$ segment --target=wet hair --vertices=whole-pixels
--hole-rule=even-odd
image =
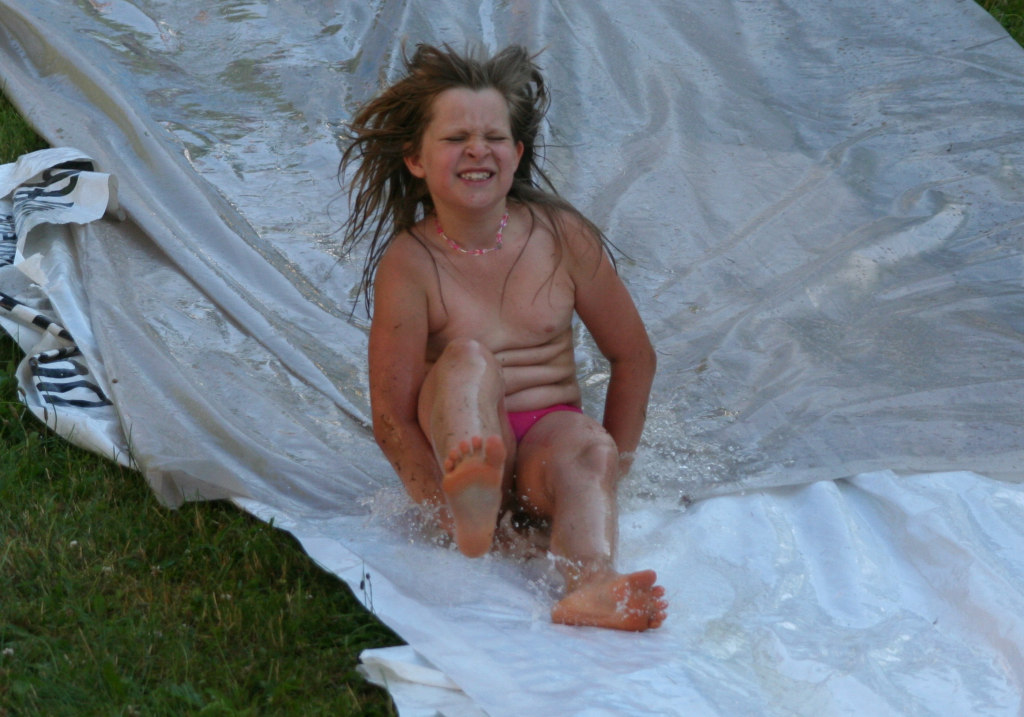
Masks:
[[[419,44],[410,58],[403,53],[406,74],[360,108],[348,124],[338,178],[343,182],[348,178],[350,214],[344,226],[343,249],[347,254],[359,244],[369,241],[360,286],[368,310],[371,303],[373,280],[378,263],[395,235],[412,230],[418,219],[435,209],[424,180],[411,175],[403,159],[419,149],[436,97],[448,89],[461,88],[474,90],[495,89],[503,96],[509,108],[512,139],[524,147],[508,197],[528,207],[536,221],[538,210],[559,240],[564,232],[563,213],[576,217],[602,247],[608,244],[600,230],[568,202],[560,197],[538,162],[538,134],[550,100],[540,69],[525,47],[513,45],[488,58],[478,47],[459,55],[447,45],[440,47]]]

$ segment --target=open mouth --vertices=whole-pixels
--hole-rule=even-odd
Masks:
[[[462,179],[469,181],[483,181],[492,177],[494,173],[487,171],[471,171],[460,173],[458,176]]]

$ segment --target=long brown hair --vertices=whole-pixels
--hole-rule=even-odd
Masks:
[[[343,250],[347,252],[363,241],[369,242],[360,285],[368,309],[372,300],[372,285],[377,266],[394,235],[411,230],[421,216],[431,213],[434,207],[425,182],[410,173],[403,159],[418,149],[431,116],[434,98],[452,88],[495,89],[504,97],[509,108],[512,139],[525,147],[508,197],[543,213],[557,238],[561,235],[560,213],[568,212],[577,217],[603,247],[608,244],[602,232],[568,202],[560,197],[538,162],[538,134],[550,100],[541,71],[525,47],[512,45],[487,58],[478,48],[461,55],[445,45],[440,48],[420,43],[411,58],[402,53],[407,74],[360,108],[347,127],[346,146],[339,167],[339,178],[344,182],[352,165],[358,165],[350,176],[348,189],[350,213],[344,227]]]

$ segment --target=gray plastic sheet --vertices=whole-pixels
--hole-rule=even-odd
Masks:
[[[89,445],[132,460],[164,503],[226,497],[295,534],[319,564],[339,575],[424,658],[462,690],[466,713],[511,714],[1019,714],[1024,686],[1024,535],[1019,518],[1024,498],[1024,275],[1022,251],[1024,52],[973,2],[955,0],[835,2],[630,2],[221,0],[217,2],[0,0],[0,58],[5,92],[51,144],[74,146],[115,178],[126,218],[29,233],[20,267],[0,267],[0,289],[68,326],[112,405]],[[545,154],[559,189],[604,228],[623,253],[618,265],[649,326],[660,360],[644,442],[623,492],[621,564],[658,569],[674,603],[669,624],[640,637],[554,627],[545,618],[556,580],[542,561],[521,565],[493,556],[471,563],[437,545],[414,517],[369,432],[365,366],[366,320],[355,293],[361,258],[340,256],[337,230],[348,208],[337,182],[338,132],[353,109],[399,70],[402,42],[535,47],[554,91]],[[588,411],[598,413],[607,370],[580,329],[578,350]]]

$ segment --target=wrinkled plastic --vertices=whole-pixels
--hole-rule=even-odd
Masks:
[[[639,715],[645,692],[705,714],[803,711],[808,699],[828,714],[870,703],[878,714],[941,713],[954,692],[986,714],[1016,714],[1022,687],[1020,644],[955,613],[972,610],[955,585],[932,581],[920,588],[951,617],[938,622],[902,595],[875,603],[878,592],[917,576],[920,551],[945,545],[969,565],[998,558],[982,583],[1007,591],[1002,607],[976,612],[1009,622],[1001,634],[1020,637],[1021,573],[998,546],[1024,546],[1012,521],[1024,472],[1024,264],[1021,250],[1024,51],[971,2],[605,2],[225,0],[218,2],[0,0],[0,50],[6,94],[50,142],[81,149],[117,178],[125,222],[98,221],[67,241],[72,292],[48,291],[54,313],[89,330],[133,459],[163,501],[228,496],[292,529],[320,562],[356,555],[376,578],[379,614],[493,715],[568,703]],[[673,623],[640,640],[546,626],[547,591],[515,593],[525,575],[546,586],[547,572],[490,559],[470,566],[430,544],[408,521],[400,490],[369,435],[365,369],[366,319],[355,301],[361,257],[341,258],[336,233],[348,210],[336,179],[339,129],[351,111],[397,72],[403,40],[535,47],[554,92],[546,155],[559,189],[602,227],[625,255],[618,263],[659,350],[659,368],[644,443],[624,494],[622,563],[659,568],[676,604]],[[898,475],[933,473],[939,516],[951,521],[962,509],[944,490],[969,492],[1002,516],[992,537],[967,531],[935,545],[897,533],[864,538],[904,509],[885,508],[862,524],[856,507],[873,498],[858,481],[754,492],[869,474],[887,476],[890,503],[915,502]],[[607,371],[581,330],[579,353],[588,410],[597,415]],[[751,531],[751,510],[763,526],[795,525],[806,542]],[[835,512],[818,514],[797,497],[839,491]],[[819,555],[843,524],[861,548]],[[724,541],[706,561],[732,567],[700,574],[687,560]],[[792,560],[760,553],[762,540],[796,550]],[[707,619],[710,599],[724,611],[718,623]],[[761,624],[785,612],[790,629]],[[982,705],[985,684],[1002,696]],[[504,611],[501,595],[523,597]],[[509,698],[510,674],[522,697]]]

